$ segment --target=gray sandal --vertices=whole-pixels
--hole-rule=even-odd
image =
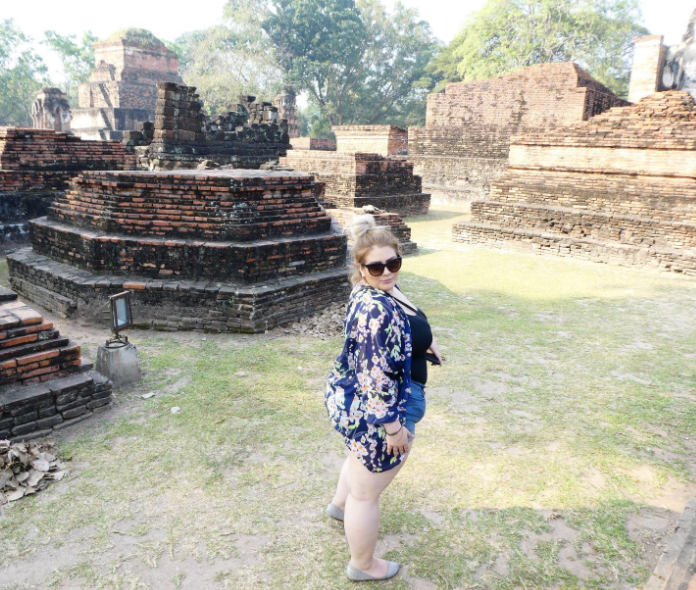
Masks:
[[[344,512],[342,510],[332,503],[330,503],[327,507],[325,511],[328,516],[338,521],[343,522],[344,520]]]
[[[352,581],[362,581],[385,580],[394,577],[398,572],[400,568],[399,564],[395,562],[387,561],[388,566],[388,570],[385,576],[381,577],[374,577],[356,568],[349,563],[346,571],[348,579]]]

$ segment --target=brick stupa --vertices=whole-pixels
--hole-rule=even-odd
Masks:
[[[492,185],[489,199],[472,202],[472,221],[454,224],[453,240],[499,247],[511,247],[597,261],[651,266],[696,275],[696,103],[686,91],[669,91],[648,96],[634,106],[614,108],[583,123],[560,128],[553,132],[524,133],[512,139],[508,172]]]
[[[48,206],[52,203],[55,197],[67,189],[68,181],[84,170],[126,169],[135,167],[135,159],[119,142],[95,141],[85,141],[73,135],[46,129],[0,127],[0,246],[9,246],[26,241],[28,237],[27,221],[46,214]]]
[[[88,81],[79,85],[79,108],[73,110],[72,132],[86,139],[122,139],[124,130],[135,130],[144,122],[153,120],[157,96],[157,83],[162,82],[183,83],[178,71],[178,57],[150,32],[143,29],[127,29],[116,33],[106,40],[95,43],[95,68]]]
[[[140,172],[85,172],[72,182],[70,191],[53,205],[46,217],[30,222],[32,249],[23,249],[8,257],[13,288],[29,298],[49,301],[48,306],[68,314],[76,312],[96,319],[108,295],[127,289],[133,291],[135,321],[140,325],[169,329],[187,328],[255,332],[304,316],[346,297],[346,237],[331,227],[331,220],[316,200],[312,178],[303,173],[239,170],[212,171]]]
[[[426,126],[409,128],[407,159],[415,164],[414,172],[422,177],[424,189],[440,200],[469,200],[483,196],[492,182],[504,174],[507,167],[511,136],[526,129],[548,128],[581,122],[612,107],[628,105],[572,62],[536,65],[493,79],[447,84],[445,92],[427,95]]]
[[[0,287],[0,439],[29,439],[50,434],[52,430],[63,428],[106,409],[112,401],[112,384],[108,379],[91,369],[91,364],[82,358],[80,346],[73,343],[61,334],[37,312],[18,300],[16,293]]]

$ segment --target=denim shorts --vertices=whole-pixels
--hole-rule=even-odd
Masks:
[[[404,425],[414,437],[415,431],[416,424],[424,417],[426,409],[425,393],[424,389],[425,385],[415,381],[411,381],[411,393],[406,405],[404,415]]]

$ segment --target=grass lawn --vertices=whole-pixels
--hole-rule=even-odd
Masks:
[[[376,585],[397,589],[633,589],[645,582],[688,499],[696,494],[696,280],[675,275],[518,253],[469,248],[449,242],[450,225],[467,214],[456,207],[437,206],[428,216],[409,220],[422,253],[405,261],[400,285],[427,312],[447,359],[445,368],[432,370],[427,393],[428,409],[409,462],[383,497],[380,554],[406,565],[399,578]],[[140,387],[118,394],[114,410],[61,436],[60,449],[70,460],[70,475],[45,491],[4,508],[0,521],[0,589],[42,588],[123,590],[158,589],[354,588],[343,576],[349,553],[342,529],[321,513],[331,497],[343,455],[341,438],[330,429],[323,404],[323,382],[341,346],[341,338],[324,341],[276,330],[262,336],[132,331],[146,373]],[[76,337],[82,328],[65,322],[61,330]],[[83,338],[92,353],[101,337]],[[158,394],[147,401],[138,397],[149,390]]]

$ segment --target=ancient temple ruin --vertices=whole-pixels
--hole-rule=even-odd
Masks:
[[[84,141],[74,135],[43,129],[0,127],[0,247],[12,246],[18,242],[25,242],[28,237],[27,220],[47,214],[47,208],[57,196],[66,190],[69,180],[84,170],[126,169],[135,167],[135,158],[118,142],[96,141]]]
[[[325,183],[325,200],[337,208],[360,208],[369,205],[384,211],[397,213],[403,216],[427,214],[430,203],[430,195],[421,191],[421,178],[413,174],[413,167],[411,163],[396,159],[383,157],[376,154],[306,150],[291,150],[286,157],[280,159],[280,165],[311,174],[318,180]]]
[[[79,108],[73,110],[72,131],[84,139],[122,139],[124,130],[135,130],[144,122],[153,120],[157,95],[157,82],[183,83],[178,71],[177,55],[150,33],[142,29],[128,29],[114,34],[107,40],[95,43],[95,68],[88,81],[79,85]]]
[[[32,106],[32,115],[33,127],[39,129],[49,129],[65,133],[70,133],[72,115],[70,106],[68,102],[66,94],[57,88],[47,87],[38,92],[35,100]]]
[[[69,191],[50,208],[47,216],[30,222],[32,246],[8,256],[12,287],[26,297],[56,311],[97,321],[108,295],[129,289],[133,294],[133,313],[137,325],[166,329],[191,329],[256,332],[302,317],[345,298],[348,287],[345,265],[347,241],[315,199],[313,178],[303,173],[241,170],[181,171],[163,172],[127,171],[85,172],[72,181]]]
[[[287,120],[287,131],[290,139],[297,138],[299,137],[299,128],[296,103],[296,97],[294,93],[287,92],[287,93],[278,95],[275,99],[274,103],[278,110],[278,120]]]
[[[614,108],[585,122],[550,130],[522,133],[512,138],[509,167],[505,175],[493,183],[488,199],[472,202],[472,220],[455,224],[452,239],[458,241],[584,258],[590,261],[649,266],[696,275],[696,105],[693,98],[685,91],[668,91],[644,97],[637,105]]]
[[[448,84],[444,92],[428,95],[425,127],[409,127],[408,148],[408,161],[415,163],[414,172],[422,177],[424,189],[442,200],[467,200],[484,196],[491,183],[502,175],[507,168],[511,136],[526,129],[551,128],[583,121],[612,107],[627,104],[573,63],[554,63],[533,66],[501,77],[480,81]]]
[[[112,384],[107,378],[92,370],[92,365],[81,356],[81,348],[62,335],[37,312],[18,300],[14,292],[0,288],[0,390],[0,439],[23,440],[47,435],[107,409],[112,402]]]
[[[124,132],[124,143],[137,154],[139,168],[153,170],[189,169],[195,168],[204,161],[211,166],[222,166],[239,168],[256,169],[264,164],[277,161],[290,147],[287,121],[278,118],[278,108],[267,102],[257,103],[254,96],[239,96],[233,111],[210,118],[203,111],[203,105],[195,88],[171,83],[160,83],[157,87],[157,101],[154,122],[144,124],[141,131]]]
[[[408,154],[408,130],[392,125],[348,125],[346,126],[333,126],[332,131],[336,137],[337,149],[343,152],[353,152],[372,153],[384,156],[400,156]]]

